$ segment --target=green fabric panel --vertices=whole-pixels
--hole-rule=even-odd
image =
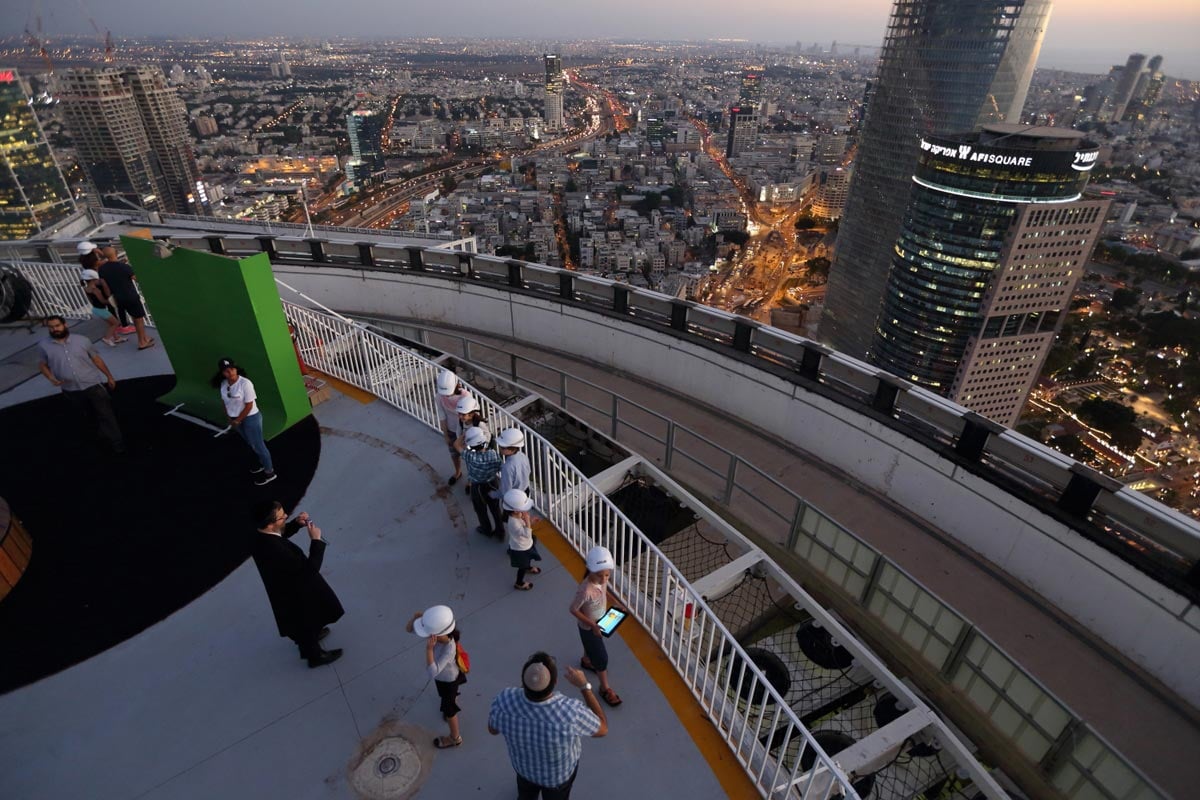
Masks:
[[[182,411],[224,427],[228,422],[219,394],[211,384],[219,359],[227,356],[243,367],[254,384],[263,418],[265,437],[269,440],[312,413],[267,254],[259,253],[241,260],[200,251],[176,248],[166,257],[159,257],[160,243],[122,235],[121,240],[155,323],[160,346],[164,346],[178,380],[174,389],[159,399],[172,407],[183,402]]]

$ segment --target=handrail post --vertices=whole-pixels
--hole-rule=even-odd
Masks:
[[[1070,469],[1072,477],[1060,496],[1057,505],[1066,512],[1081,519],[1086,519],[1094,502],[1102,491],[1117,492],[1123,485],[1118,481],[1081,464],[1075,462]]]
[[[759,323],[745,318],[738,317],[734,322],[734,332],[732,345],[734,349],[740,352],[747,353],[751,352],[753,334],[755,329],[760,327]]]
[[[317,238],[313,238],[304,240],[309,244],[312,259],[314,263],[324,263],[326,260],[326,255],[324,250],[325,240]]]
[[[466,252],[458,252],[459,272],[461,277],[474,279],[475,275],[473,263],[473,254]]]
[[[911,388],[912,384],[891,374],[881,370],[877,374],[877,387],[870,406],[875,410],[889,415],[895,415],[897,402],[902,391],[906,391]]]
[[[800,364],[798,371],[803,378],[814,381],[819,381],[823,358],[833,352],[829,348],[814,342],[805,342]]]
[[[963,415],[964,426],[958,438],[955,448],[957,453],[972,461],[979,461],[984,453],[989,438],[1006,430],[1004,426],[975,412],[969,412]]]
[[[373,254],[373,245],[369,242],[360,242],[356,245],[358,249],[360,264],[365,267],[374,266],[375,262]]]
[[[688,329],[688,314],[691,303],[681,300],[675,299],[671,301],[671,328],[678,331],[686,332]]]
[[[727,475],[723,498],[723,504],[727,506],[731,503],[733,492],[735,485],[737,465],[740,458],[730,452],[730,463]]]
[[[227,253],[224,243],[224,235],[205,235],[203,238],[207,240],[211,252],[218,255],[226,255]]]
[[[416,246],[405,247],[408,255],[408,268],[414,271],[425,271],[425,266],[423,260],[423,248]]]
[[[575,300],[573,275],[568,271],[562,271],[558,273],[559,285],[559,297],[564,300]]]
[[[524,288],[523,271],[523,266],[522,262],[514,260],[507,261],[508,279],[508,286],[515,288]]]
[[[676,425],[673,420],[668,420],[665,449],[664,462],[664,470],[668,471],[672,468],[673,452],[675,448]]]
[[[619,425],[618,419],[619,415],[619,397],[614,391],[611,395],[612,402],[611,405],[611,422],[610,435],[614,442],[617,440],[618,429]]]
[[[262,235],[255,237],[260,245],[261,251],[266,253],[270,261],[275,262],[278,258],[278,251],[275,244],[275,235]]]
[[[624,315],[629,313],[629,289],[623,286],[613,285],[613,312]]]

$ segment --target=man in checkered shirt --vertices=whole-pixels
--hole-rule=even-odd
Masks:
[[[566,667],[566,681],[582,691],[583,701],[568,698],[556,692],[557,670],[554,659],[546,653],[537,652],[526,661],[522,674],[522,688],[506,688],[494,700],[489,714],[488,727],[490,734],[504,734],[510,759],[517,776],[518,800],[568,800],[575,779],[582,748],[581,737],[603,737],[608,731],[606,717],[584,674],[574,667]]]

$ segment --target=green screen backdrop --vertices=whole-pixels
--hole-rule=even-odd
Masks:
[[[254,384],[263,418],[264,434],[268,441],[312,412],[267,254],[261,253],[238,259],[178,247],[165,257],[160,243],[123,235],[121,240],[156,325],[159,344],[165,348],[177,378],[174,389],[159,399],[172,407],[183,402],[181,411],[224,427],[228,422],[219,394],[210,384],[220,358],[228,356],[244,368]]]

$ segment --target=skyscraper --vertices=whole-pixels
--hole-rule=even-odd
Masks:
[[[0,69],[0,240],[14,240],[30,238],[70,216],[75,210],[74,200],[46,140],[40,124],[29,102],[29,96],[15,69]]]
[[[561,130],[565,125],[563,98],[565,83],[560,56],[556,54],[544,54],[545,68],[545,92],[544,119],[548,130]]]
[[[351,152],[351,156],[346,165],[347,180],[353,190],[358,190],[372,183],[376,175],[384,170],[384,157],[382,151],[382,139],[384,116],[381,112],[364,109],[357,109],[347,114],[347,129]]]
[[[1146,65],[1147,57],[1140,53],[1133,53],[1129,57],[1125,66],[1120,75],[1113,98],[1111,118],[1114,121],[1120,121],[1124,116],[1126,109],[1133,97]]]
[[[912,194],[896,246],[872,353],[873,361],[892,373],[929,388],[1006,425],[1013,425],[1065,318],[1073,292],[1102,227],[1109,200],[1082,196],[1099,148],[1070,129],[991,124],[974,134],[922,138]]]
[[[758,126],[758,111],[753,105],[744,106],[736,105],[729,108],[729,127],[725,157],[732,158],[739,156],[753,148],[757,140]]]
[[[171,87],[159,67],[132,67],[121,70],[110,68],[69,70],[63,77],[61,97],[64,119],[75,143],[80,162],[88,178],[90,203],[126,209],[130,204],[151,210],[191,214],[209,214],[207,191],[201,179],[189,133],[186,109],[175,87]]]
[[[64,120],[72,135],[80,164],[86,175],[89,188],[89,204],[125,208],[132,205],[155,211],[174,210],[169,204],[167,189],[158,160],[153,152],[132,91],[122,79],[121,72],[113,68],[73,69],[63,73],[60,96]]]
[[[156,67],[132,67],[124,70],[122,77],[132,93],[152,150],[157,157],[163,176],[168,197],[166,207],[176,213],[207,214],[209,205],[207,191],[202,181],[188,127],[188,116],[186,107],[176,88],[169,86],[161,70]]]
[[[822,338],[852,356],[863,357],[868,353],[888,274],[892,249],[901,228],[921,136],[970,130],[985,122],[1019,119],[1053,0],[1030,0],[1015,4],[1006,0],[898,0],[893,7],[869,106],[862,130],[846,210],[842,219],[820,332]]]
[[[762,80],[763,67],[752,66],[744,69],[741,74],[739,93],[739,105],[752,105],[756,108],[760,107],[763,93]]]

